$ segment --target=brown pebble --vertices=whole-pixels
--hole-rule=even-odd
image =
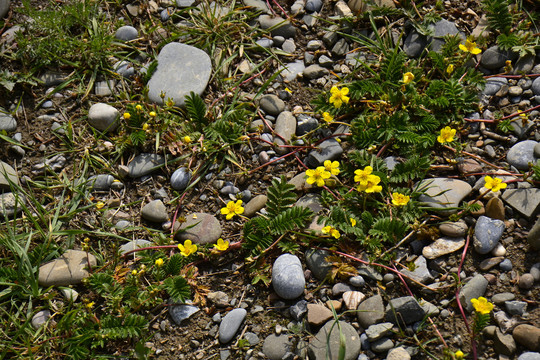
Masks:
[[[484,276],[490,285],[492,285],[496,284],[497,280],[497,277],[495,275],[491,274],[484,274]]]
[[[534,278],[532,274],[528,273],[524,274],[519,278],[518,284],[519,288],[524,289],[531,289],[534,283]]]
[[[504,221],[505,219],[505,211],[503,202],[499,198],[493,197],[495,198],[490,199],[486,205],[485,209],[486,215],[487,216],[493,219],[496,219]]]

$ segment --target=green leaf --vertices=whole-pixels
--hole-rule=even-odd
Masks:
[[[185,106],[189,117],[200,126],[208,125],[208,121],[206,118],[206,106],[203,100],[199,95],[194,92],[190,92],[190,94],[185,96]]]
[[[270,217],[274,217],[279,215],[283,211],[293,205],[296,201],[296,195],[294,191],[295,189],[294,185],[288,184],[284,176],[282,176],[279,181],[275,178],[272,182],[272,186],[268,189],[267,193],[268,199],[266,206],[267,211]]]
[[[171,298],[172,302],[183,302],[191,296],[191,292],[190,287],[187,281],[184,277],[180,276],[177,276],[168,278],[164,281],[165,289]]]

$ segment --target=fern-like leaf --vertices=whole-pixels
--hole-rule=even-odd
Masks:
[[[189,92],[191,93],[185,97],[185,106],[189,117],[200,126],[207,125],[208,122],[206,118],[206,112],[207,110],[203,100],[199,95],[193,92]]]
[[[311,219],[313,212],[309,208],[305,207],[299,207],[295,206],[287,209],[271,219],[269,225],[271,233],[275,235],[279,235],[296,228],[303,229]]]
[[[288,183],[283,175],[280,180],[275,179],[272,181],[272,185],[267,192],[268,200],[266,205],[266,209],[270,217],[274,217],[279,215],[283,211],[293,205],[296,201],[296,195],[294,192],[295,186]]]
[[[400,183],[407,182],[413,180],[419,179],[423,179],[427,173],[430,167],[431,163],[429,157],[425,156],[424,157],[418,156],[413,156],[404,162],[396,164],[396,165],[390,176],[390,182],[395,183]]]
[[[108,315],[104,316],[101,321],[101,334],[110,339],[123,339],[131,337],[138,337],[142,335],[143,331],[147,328],[148,324],[147,320],[143,316],[135,314],[129,314],[124,319]]]
[[[402,220],[394,218],[384,217],[378,219],[374,222],[372,227],[369,231],[369,234],[380,238],[384,241],[387,241],[391,243],[394,243],[403,237],[405,233],[408,228],[408,224],[404,223]]]
[[[164,268],[166,273],[169,275],[175,275],[179,274],[183,266],[183,258],[181,254],[175,253],[169,259]]]
[[[273,240],[269,230],[269,220],[262,217],[255,217],[257,218],[250,219],[244,226],[243,232],[245,241],[243,247],[249,250],[253,253],[259,253],[261,252],[272,244]]]
[[[489,27],[494,30],[498,31],[501,33],[507,34],[511,30],[513,22],[512,15],[509,10],[509,4],[507,0],[484,0],[482,5],[483,5],[488,21]]]
[[[191,296],[191,292],[190,287],[187,281],[184,277],[180,276],[176,276],[168,278],[164,281],[165,289],[173,302],[183,302]]]

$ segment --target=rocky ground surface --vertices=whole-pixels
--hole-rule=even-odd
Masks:
[[[447,214],[432,225],[439,235],[434,242],[414,234],[396,249],[396,271],[355,263],[359,275],[333,284],[323,280],[332,268],[325,260],[328,250],[302,249],[293,255],[270,251],[268,261],[272,266],[270,287],[252,283],[245,266],[244,254],[235,248],[216,263],[201,263],[198,281],[209,288],[206,304],[197,303],[161,308],[153,315],[147,345],[155,359],[325,359],[327,346],[336,360],[340,337],[335,316],[347,345],[344,359],[411,359],[444,358],[444,348],[471,353],[469,338],[456,301],[456,274],[464,285],[458,295],[469,317],[472,311],[471,299],[484,296],[495,305],[491,323],[485,330],[478,351],[480,359],[540,359],[540,257],[540,221],[535,220],[540,204],[540,189],[529,182],[512,182],[540,158],[539,110],[532,109],[540,102],[540,56],[515,57],[491,46],[478,56],[481,71],[488,75],[500,73],[508,59],[513,61],[515,74],[529,74],[522,77],[490,77],[479,97],[484,113],[470,114],[469,119],[494,119],[494,113],[506,115],[530,109],[527,120],[512,123],[512,133],[502,134],[488,122],[464,122],[460,137],[466,151],[476,156],[459,159],[455,167],[433,167],[424,201],[444,209],[475,199],[483,189],[485,173],[493,173],[509,182],[507,190],[481,198],[482,209],[454,223]],[[283,8],[258,0],[244,0],[244,4],[262,11],[253,26],[271,30],[267,36],[256,39],[258,49],[250,49],[250,57],[231,65],[238,74],[251,73],[255,75],[241,87],[243,99],[250,102],[264,82],[282,66],[287,67],[255,101],[260,117],[252,120],[245,144],[236,149],[244,168],[255,171],[238,175],[234,166],[216,164],[192,187],[191,162],[163,166],[167,160],[163,154],[134,152],[90,175],[91,195],[100,208],[89,207],[77,227],[92,230],[100,226],[134,241],[119,244],[122,252],[151,244],[142,227],[170,232],[178,215],[187,220],[181,226],[197,225],[178,235],[178,242],[189,238],[198,244],[213,244],[221,237],[234,243],[241,239],[241,220],[227,221],[219,212],[229,199],[243,199],[246,218],[265,211],[266,189],[274,176],[283,175],[297,188],[299,204],[321,213],[318,189],[306,184],[304,170],[292,156],[284,157],[290,149],[272,145],[291,141],[317,128],[322,121],[312,110],[311,99],[357,69],[357,60],[375,56],[355,49],[352,42],[324,22],[362,11],[359,1],[337,2],[314,0],[280,3]],[[10,97],[1,100],[7,112],[0,114],[0,128],[11,140],[2,140],[0,188],[4,188],[0,202],[9,217],[16,216],[15,197],[9,190],[11,182],[26,188],[47,183],[46,177],[70,176],[85,151],[101,162],[115,145],[105,136],[114,133],[126,108],[116,95],[132,86],[137,75],[146,72],[147,61],[124,62],[116,64],[116,79],[98,79],[88,99],[75,103],[70,89],[54,90],[66,74],[46,72],[35,99]],[[176,41],[159,48],[158,67],[148,83],[148,101],[161,104],[163,91],[180,106],[191,90],[202,95],[208,104],[223,95],[215,92],[218,74],[206,52]],[[408,56],[416,57],[428,46],[435,46],[447,34],[480,34],[483,14],[477,3],[445,1],[443,19],[435,24],[435,39],[425,39],[407,27],[402,46]],[[71,286],[64,296],[86,296],[80,282],[89,275],[85,265],[97,266],[105,260],[96,248],[88,260],[78,241],[60,257],[39,267],[39,286]],[[309,168],[328,160],[346,161],[347,141],[322,141],[319,150],[299,154]],[[73,127],[94,128],[107,135],[89,139],[77,152],[65,152],[61,140],[71,120],[78,120]],[[170,21],[170,13],[197,4],[189,0],[179,0],[175,3],[150,1],[145,8],[157,23]],[[149,35],[130,25],[123,25],[115,33],[117,40],[136,43]],[[45,309],[32,315],[35,328],[45,325],[55,309]],[[14,23],[2,31],[2,48],[14,46]],[[282,64],[270,60],[263,75],[256,64],[269,58],[263,48],[275,54]],[[142,5],[125,5],[131,19],[143,16]],[[62,195],[35,188],[37,196],[53,201]],[[7,15],[10,1],[0,0],[0,16]],[[55,91],[54,95],[34,108],[37,97]],[[350,248],[346,252],[363,259],[362,249]],[[187,187],[181,208],[174,205]],[[462,267],[460,262],[466,242],[469,247]],[[401,159],[385,158],[388,168]],[[274,14],[291,16],[292,21],[276,18]],[[12,1],[11,11],[16,14],[19,4]]]

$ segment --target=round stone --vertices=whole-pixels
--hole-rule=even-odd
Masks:
[[[534,277],[529,273],[527,273],[520,276],[518,283],[519,288],[524,289],[531,289],[534,284]]]
[[[247,310],[240,308],[236,308],[229,312],[222,320],[219,327],[219,341],[224,344],[230,342],[236,334],[247,314]]]
[[[153,222],[159,223],[167,221],[169,217],[167,210],[165,206],[161,200],[153,200],[142,208],[141,214],[144,219]]]
[[[480,254],[486,254],[493,250],[498,243],[505,229],[505,225],[503,221],[489,218],[485,216],[480,216],[475,226],[474,243],[474,247],[476,252]]]
[[[187,185],[188,186],[191,179],[191,175],[188,169],[184,167],[180,167],[182,168],[177,169],[172,175],[170,180],[172,188],[178,191],[182,191],[186,189]]]
[[[272,284],[274,289],[279,296],[284,299],[295,299],[303,294],[305,287],[305,279],[300,260],[297,256],[290,254],[284,254],[278,257],[274,263],[272,271]]]
[[[106,132],[114,131],[119,124],[119,112],[113,107],[107,104],[102,103],[98,103],[91,106],[88,115],[88,123],[95,128],[101,131]]]
[[[512,270],[512,263],[510,259],[505,259],[499,264],[499,268],[503,271],[507,272]]]
[[[15,131],[17,127],[17,123],[15,119],[9,113],[5,112],[5,110],[1,108],[0,109],[0,131],[4,131],[9,132]]]
[[[136,39],[138,37],[138,33],[136,29],[134,27],[130,26],[122,26],[116,31],[115,35],[116,39],[122,40],[124,41],[128,41]]]
[[[173,226],[176,233],[176,238],[183,241],[190,239],[196,244],[213,244],[219,239],[222,233],[222,228],[218,219],[214,215],[203,213],[194,213],[186,216],[186,221],[180,225],[177,221]]]
[[[201,95],[206,88],[212,71],[211,61],[208,55],[203,51],[197,48],[184,44],[172,42],[164,46],[160,52],[157,59],[158,65],[148,84],[148,97],[150,101],[161,105],[170,98],[178,106],[183,106],[185,103],[185,97],[192,92]]]
[[[507,161],[516,168],[520,170],[528,170],[530,163],[536,164],[534,152],[535,147],[538,143],[532,140],[526,140],[520,142],[516,144],[510,148],[507,154]]]

